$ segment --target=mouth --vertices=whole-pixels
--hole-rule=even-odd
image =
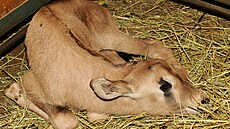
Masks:
[[[189,106],[185,108],[184,107],[183,112],[185,112],[189,114],[196,114],[201,113],[207,110],[203,107],[198,106],[194,107]]]
[[[190,106],[184,109],[184,110],[190,114],[196,114],[202,111],[197,107],[190,107]]]
[[[184,108],[178,110],[177,113],[188,114],[197,114],[203,111],[201,108],[197,107],[193,106],[195,107],[189,106],[188,107],[184,107]]]
[[[210,102],[209,104],[205,104],[195,103],[196,104],[192,103],[185,103],[187,104],[182,104],[180,110],[181,113],[186,114],[196,114],[204,112],[206,112],[208,107],[210,107]]]

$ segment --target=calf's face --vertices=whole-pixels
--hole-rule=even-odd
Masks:
[[[165,61],[161,60],[143,60],[136,64],[128,75],[122,80],[118,80],[114,81],[103,78],[93,79],[91,82],[91,87],[94,91],[97,96],[102,99],[108,101],[112,101],[120,97],[128,97],[135,101],[136,104],[132,106],[139,108],[138,110],[145,111],[151,114],[156,115],[160,115],[174,113],[196,113],[197,106],[200,104],[207,104],[208,100],[205,93],[193,87],[188,78],[186,73],[172,66],[169,66]],[[132,110],[132,107],[129,108]]]

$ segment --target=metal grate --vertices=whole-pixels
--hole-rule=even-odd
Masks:
[[[224,18],[228,20],[230,20],[230,0],[171,0],[173,1],[187,5],[207,13],[218,16]]]

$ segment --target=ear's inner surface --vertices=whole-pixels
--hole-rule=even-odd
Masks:
[[[126,96],[128,96],[131,92],[132,94],[132,90],[128,87],[128,83],[124,81],[120,80],[116,81],[111,81],[107,79],[103,78],[97,78],[99,79],[95,79],[91,80],[90,85],[94,92],[99,98],[107,100],[115,99],[119,97]]]
[[[131,93],[131,89],[128,87],[128,83],[124,81],[120,80],[116,81],[111,81],[112,85],[111,86],[111,92],[115,92],[124,94]]]

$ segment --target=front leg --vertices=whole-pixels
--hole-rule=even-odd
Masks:
[[[32,111],[36,113],[42,117],[46,120],[50,119],[49,118],[49,116],[42,110],[33,103],[28,99],[27,98],[24,92],[23,92],[22,88],[19,84],[14,82],[10,84],[10,87],[5,90],[5,95],[14,101],[19,105],[25,108],[27,108]]]
[[[31,111],[35,112],[36,113],[42,117],[47,121],[48,121],[53,125],[55,129],[72,129],[76,128],[78,121],[74,113],[71,111],[63,107],[59,106],[54,106],[49,104],[45,104],[40,102],[34,101],[33,102],[28,99],[23,91],[21,86],[17,83],[11,83],[9,89],[8,87],[5,91],[5,95],[14,101],[19,105],[25,108],[27,108]],[[35,105],[39,105],[39,107],[37,106]]]

